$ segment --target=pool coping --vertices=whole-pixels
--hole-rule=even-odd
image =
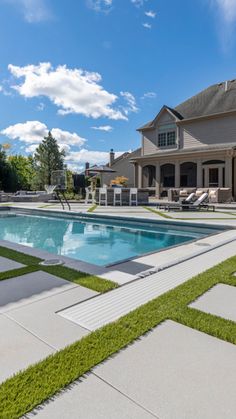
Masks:
[[[0,211],[30,215],[42,215],[51,217],[90,220],[113,220],[119,223],[126,221],[130,223],[135,222],[144,225],[165,225],[194,227],[198,229],[205,228],[209,230],[217,229],[218,231],[201,238],[196,239],[180,244],[141,255],[122,260],[105,266],[101,266],[82,261],[65,256],[56,255],[64,264],[67,267],[106,279],[114,281],[121,285],[125,284],[157,272],[210,251],[218,247],[228,244],[236,239],[236,227],[214,224],[200,223],[192,223],[174,220],[156,220],[139,217],[127,217],[110,215],[92,214],[78,212],[60,211],[61,212],[43,209],[24,209],[17,207],[2,207]],[[44,260],[55,258],[55,255],[43,250],[4,240],[0,240],[0,245],[20,252],[26,253]],[[132,273],[132,264],[134,263],[142,265],[146,259],[153,261],[149,268],[139,272]],[[189,252],[191,245],[201,243],[205,240],[209,241],[212,237],[217,239],[212,243],[204,246],[204,249],[200,248],[199,250],[193,249]],[[167,263],[156,263],[155,259],[162,254],[164,258],[169,255],[169,259]],[[184,256],[178,257],[173,259],[173,252],[177,248],[182,248]],[[127,269],[131,271],[127,273],[122,271],[122,265],[125,265]],[[230,232],[235,233],[227,237]]]

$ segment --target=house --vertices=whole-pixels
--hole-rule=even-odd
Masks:
[[[110,168],[114,170],[114,173],[104,173],[103,178],[104,183],[108,185],[110,185],[111,180],[112,180],[119,176],[123,176],[127,178],[128,179],[127,183],[127,187],[134,187],[134,178],[135,180],[134,166],[130,161],[130,159],[136,158],[141,156],[141,148],[138,149],[130,152],[126,152],[119,156],[120,157],[115,158],[115,154],[113,149],[110,150],[109,159],[109,163],[107,164]]]
[[[231,188],[234,198],[236,198],[236,80],[232,80],[213,85],[202,91],[174,108],[164,106],[153,120],[138,129],[142,136],[141,155],[131,159],[135,167],[135,186],[139,187],[148,188],[158,197],[165,196],[170,188],[189,188],[193,187],[202,188]]]

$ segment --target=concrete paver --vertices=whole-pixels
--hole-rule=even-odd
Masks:
[[[157,417],[149,413],[115,389],[105,383],[97,377],[91,374],[80,382],[76,382],[69,391],[63,392],[60,396],[56,398],[54,402],[50,402],[40,407],[40,410],[36,410],[32,413],[27,415],[26,418],[53,419],[130,419],[152,419]]]
[[[0,282],[0,313],[6,312],[16,307],[23,305],[28,304],[32,302],[63,291],[68,290],[76,286],[76,285],[65,280],[61,279],[42,271],[39,271],[27,274]]]
[[[26,368],[30,365],[39,361],[54,352],[54,350],[44,342],[40,340],[35,336],[29,333],[24,328],[20,327],[13,321],[4,315],[0,315],[0,331],[1,329],[0,338],[0,381],[3,381],[22,369]]]
[[[236,322],[236,287],[223,284],[218,284],[205,293],[195,301],[189,305],[190,307],[215,315],[228,319],[232,320]]]
[[[113,357],[96,367],[86,380],[59,394],[57,398],[42,406],[26,417],[46,418],[71,419],[81,418],[86,419],[129,419],[133,418],[186,419],[231,419],[235,417],[236,405],[235,393],[236,379],[236,346],[169,320],[160,325],[147,335]]]
[[[60,293],[26,305],[8,312],[8,317],[14,320],[34,334],[35,334],[50,345],[57,349],[61,349],[66,346],[78,340],[89,332],[89,331],[63,318],[56,313],[58,311],[69,305],[75,304],[76,302],[85,300],[97,294],[98,293],[78,285],[76,287]]]
[[[184,419],[231,419],[235,417],[236,407],[235,389],[236,383],[236,346],[179,324],[172,321],[166,321],[149,334],[114,357],[96,368],[94,372],[105,381],[160,418],[171,419],[179,418]]]
[[[0,272],[7,272],[5,271],[21,268],[25,266],[25,265],[22,264],[14,261],[7,258],[3,257],[0,256]]]

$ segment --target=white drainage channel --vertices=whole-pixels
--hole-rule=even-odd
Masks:
[[[165,265],[143,272],[141,277],[134,280],[125,285],[118,288],[105,294],[94,297],[90,299],[67,308],[57,313],[61,316],[91,331],[103,326],[117,319],[149,301],[176,287],[204,270],[209,268],[235,254],[236,250],[235,241],[236,243],[236,234],[234,236],[204,249]],[[194,263],[192,259],[201,255],[200,261],[198,260]]]

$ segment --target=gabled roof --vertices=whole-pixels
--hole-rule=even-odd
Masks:
[[[183,118],[178,111],[165,105],[164,105],[154,119],[150,121],[143,126],[137,129],[137,131],[141,131],[147,129],[151,129],[155,127],[155,123],[156,121],[159,117],[163,111],[163,110],[167,110],[170,113],[176,118],[180,120],[184,119]]]
[[[175,107],[176,108],[163,107],[156,117],[151,121],[146,124],[142,127],[137,130],[140,131],[154,128],[155,121],[164,108],[165,108],[172,112],[177,118],[181,120],[201,117],[206,116],[214,115],[225,112],[236,111],[236,79],[230,81],[218,83],[211,86],[207,88]]]

